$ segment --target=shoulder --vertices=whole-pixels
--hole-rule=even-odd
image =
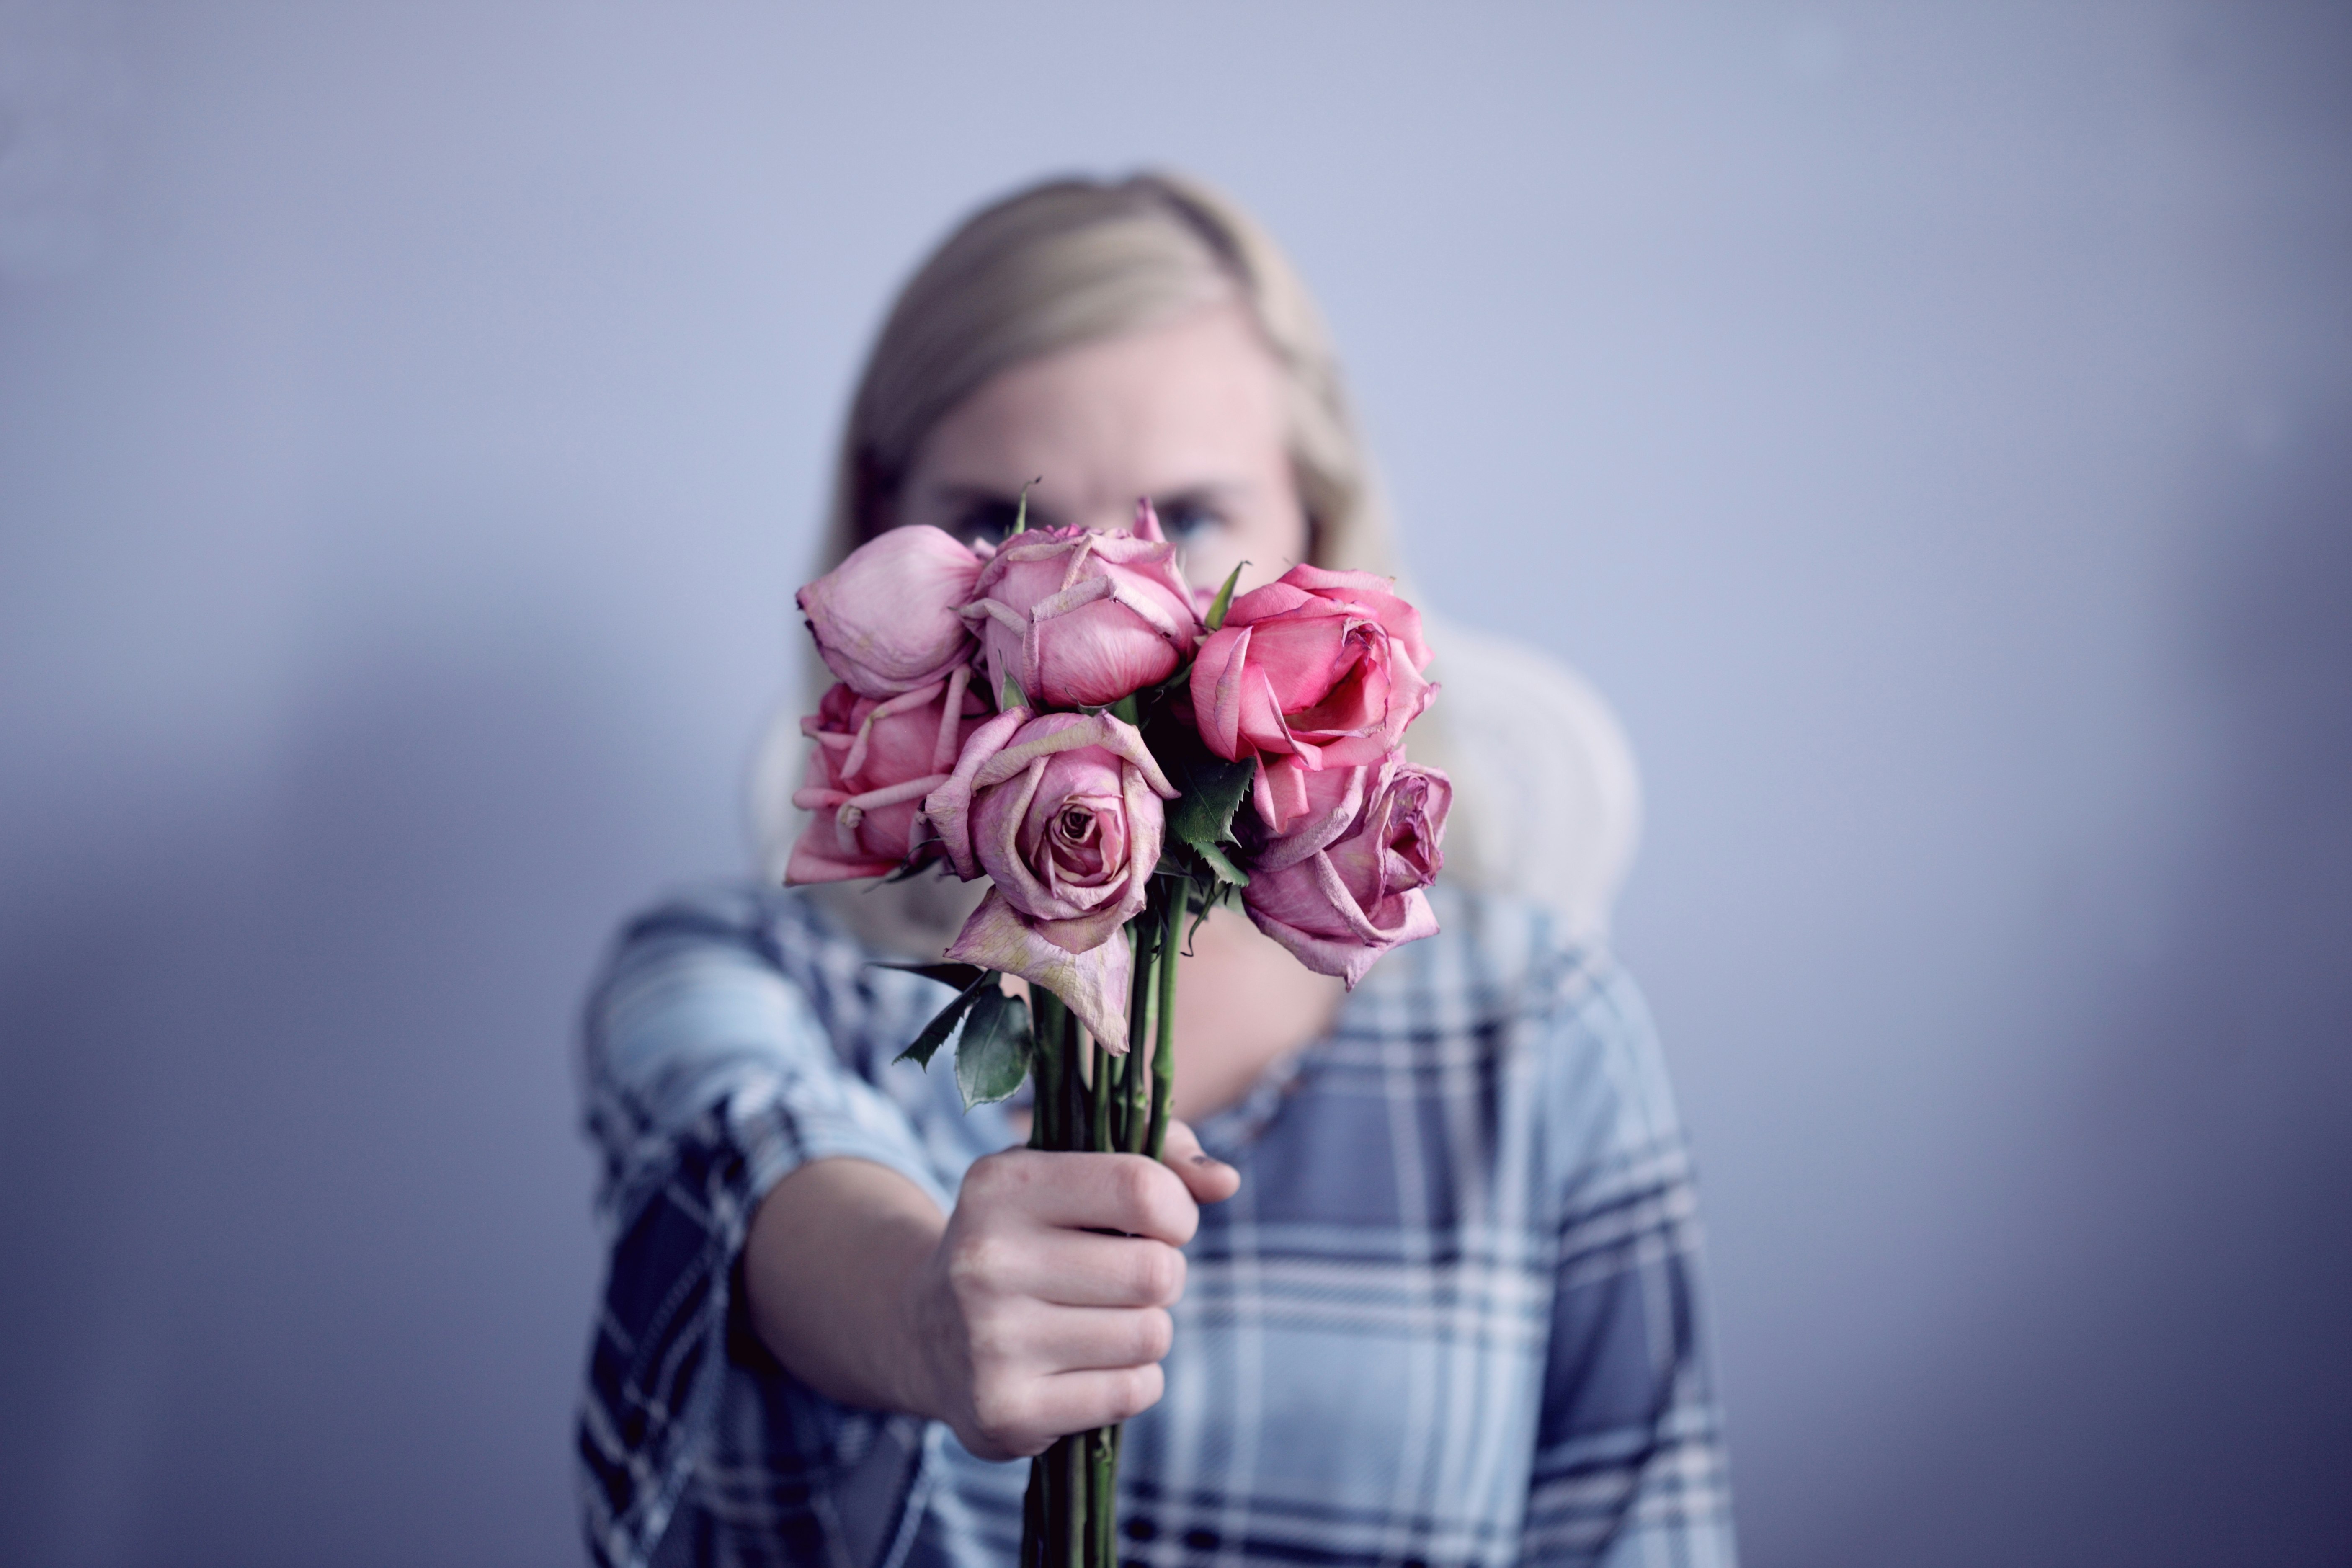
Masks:
[[[1455,881],[1545,904],[1574,932],[1606,933],[1615,900],[1638,849],[1643,812],[1640,773],[1630,741],[1608,700],[1575,670],[1535,647],[1462,625],[1427,621],[1431,643],[1439,650],[1428,674],[1444,689],[1415,741],[1453,774],[1456,794],[1446,856]]]
[[[1436,935],[1392,951],[1371,971],[1351,1001],[1348,1017],[1386,1033],[1485,1033],[1530,1024],[1606,1038],[1647,1037],[1652,1026],[1638,990],[1602,939],[1579,931],[1558,910],[1533,899],[1471,890],[1440,882],[1428,892],[1441,929]]]
[[[1654,1026],[1641,990],[1602,940],[1576,933],[1559,911],[1532,900],[1441,887],[1431,890],[1441,933],[1392,952],[1366,978],[1348,1013],[1346,1026],[1489,1076],[1512,1106],[1497,1108],[1507,1121],[1516,1108],[1530,1113],[1532,1149],[1558,1185],[1572,1187],[1680,1157],[1681,1129]]]

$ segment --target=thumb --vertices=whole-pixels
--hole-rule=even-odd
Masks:
[[[1162,1160],[1184,1183],[1195,1202],[1203,1205],[1222,1202],[1234,1194],[1241,1184],[1241,1174],[1234,1167],[1202,1152],[1198,1138],[1187,1123],[1172,1119],[1168,1125]]]

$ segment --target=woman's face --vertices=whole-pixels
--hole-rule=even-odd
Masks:
[[[1001,373],[949,413],[924,440],[898,494],[895,524],[932,524],[968,539],[996,539],[1009,528],[1023,483],[1036,479],[1028,499],[1031,523],[1106,530],[1129,526],[1138,497],[1150,497],[1194,586],[1213,587],[1244,560],[1242,590],[1271,580],[1306,557],[1309,535],[1286,451],[1278,369],[1238,306],[1204,307],[1167,325],[1064,351]]]

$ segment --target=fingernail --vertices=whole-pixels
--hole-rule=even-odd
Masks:
[[[1216,1165],[1223,1163],[1204,1153],[1197,1152],[1189,1158],[1192,1163],[1197,1165]]]

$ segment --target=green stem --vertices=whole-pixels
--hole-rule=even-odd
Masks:
[[[1062,1046],[1066,1012],[1058,997],[1039,986],[1032,989],[1034,1031],[1038,1051],[1030,1148],[1053,1149],[1062,1145],[1062,1121],[1060,1113],[1067,1054]]]
[[[1133,984],[1131,987],[1129,1044],[1122,1076],[1122,1121],[1118,1147],[1126,1152],[1142,1153],[1148,1132],[1152,1004],[1156,998],[1160,922],[1156,910],[1147,908],[1146,914],[1129,925],[1134,954]]]
[[[1055,1568],[1060,1525],[1065,1510],[1059,1495],[1061,1477],[1056,1454],[1050,1447],[1032,1459],[1033,1470],[1039,1478],[1040,1514],[1039,1532],[1032,1553],[1030,1542],[1024,1540],[1024,1557],[1033,1555],[1039,1568]]]
[[[1083,1068],[1087,1041],[1086,1032],[1075,1015],[1065,1012],[1062,1036],[1064,1092],[1060,1100],[1061,1121],[1055,1147],[1066,1151],[1084,1151],[1090,1120],[1087,1084]]]
[[[1149,1040],[1148,1015],[1151,994],[1151,965],[1158,926],[1156,915],[1148,906],[1146,911],[1125,927],[1132,952],[1129,1041],[1130,1052],[1141,1048]]]
[[[1108,1058],[1108,1128],[1106,1150],[1109,1152],[1126,1151],[1128,1134],[1127,1119],[1130,1052],[1122,1052]]]
[[[1104,1426],[1089,1434],[1090,1524],[1092,1528],[1095,1568],[1114,1568],[1114,1501],[1111,1490],[1111,1434],[1117,1429]]]
[[[1063,1541],[1067,1568],[1084,1568],[1087,1559],[1087,1538],[1088,1486],[1085,1464],[1085,1437],[1083,1434],[1070,1436],[1058,1440],[1064,1468],[1064,1490],[1068,1507]]]
[[[1112,1151],[1109,1119],[1112,1090],[1108,1063],[1111,1058],[1104,1043],[1098,1040],[1093,1042],[1089,1091],[1089,1132],[1088,1150],[1104,1153]]]
[[[1046,1515],[1045,1489],[1048,1471],[1041,1455],[1032,1458],[1024,1501],[1023,1541],[1018,1568],[1044,1568],[1042,1548],[1045,1539],[1045,1529]]]
[[[1146,1151],[1155,1161],[1162,1156],[1172,1093],[1175,997],[1182,925],[1190,900],[1190,881],[1179,880],[1164,909],[1156,978],[1159,993],[1156,1012],[1156,1037],[1152,1062],[1150,1117]]]

